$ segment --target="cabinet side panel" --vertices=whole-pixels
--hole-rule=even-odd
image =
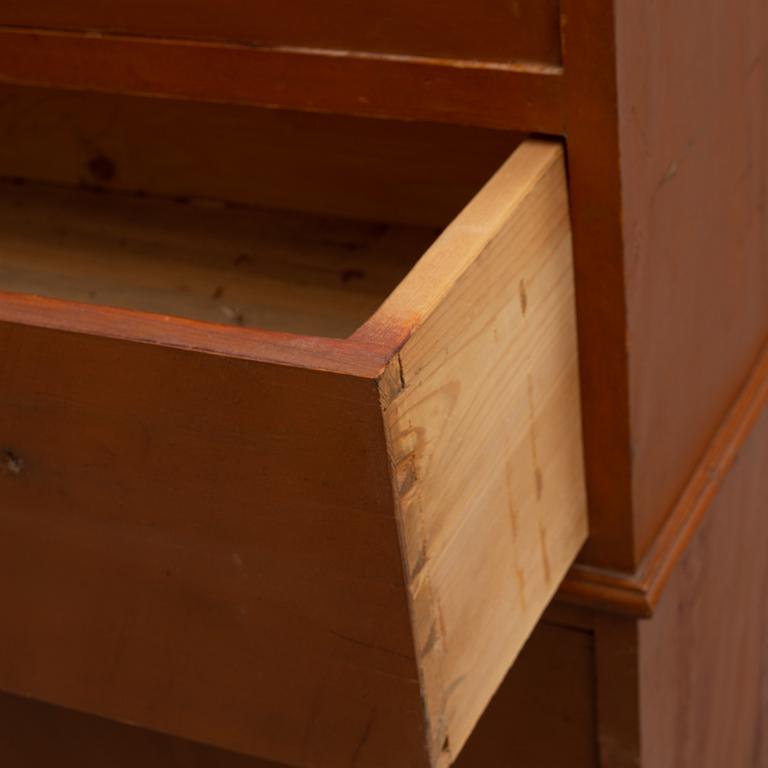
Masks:
[[[417,655],[423,677],[434,761],[441,763],[454,759],[550,599],[586,536],[586,524],[570,235],[562,155],[558,149],[530,148],[532,185],[499,229],[491,231],[485,218],[474,222],[471,206],[453,226],[452,238],[486,238],[485,247],[457,278],[437,306],[411,336],[388,370],[384,402],[410,592]],[[426,287],[430,281],[421,273],[419,280]]]
[[[421,765],[424,759],[422,714],[376,386],[369,380],[2,322],[0,326],[0,572],[0,689],[294,765],[350,764],[356,754],[360,765]]]
[[[640,623],[642,768],[719,768],[726,765],[754,768],[768,765],[768,557],[768,472],[768,413],[766,409],[740,453],[739,458],[667,586],[652,620]]]
[[[708,443],[743,384],[768,335],[768,233],[765,190],[768,183],[768,10],[763,0],[701,0],[693,10],[688,4],[652,0],[640,3],[616,3],[620,129],[631,406],[636,562],[640,561],[687,482]]]

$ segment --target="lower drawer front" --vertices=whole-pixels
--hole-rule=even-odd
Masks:
[[[4,294],[0,306],[0,594],[5,620],[0,633],[0,689],[277,762],[305,766],[444,766],[455,760],[586,537],[570,237],[562,152],[554,144],[525,142],[425,253],[370,318],[348,338],[322,338],[136,312],[133,281],[123,310],[50,298]],[[34,241],[49,225],[0,231],[0,276],[40,280],[21,268],[44,252],[45,290],[65,299],[70,283],[47,278],[63,242],[64,272],[76,263],[88,279],[110,227],[101,227],[99,206],[79,220],[68,202],[58,237]],[[280,300],[303,286],[314,268],[328,288],[328,249],[361,253],[324,224],[309,229],[321,235],[315,260],[307,260],[307,235],[277,233],[270,217],[264,296],[280,309],[278,323],[292,310]],[[170,258],[190,236],[174,214],[133,228],[138,215],[134,200],[122,215],[103,214],[121,226],[111,257],[119,265],[157,243],[156,259]],[[380,227],[364,231],[368,240],[385,230],[389,249],[414,238]],[[14,255],[13,270],[2,273],[3,253]],[[197,212],[187,226],[197,233],[205,214]],[[337,307],[322,294],[317,312]],[[58,215],[45,194],[46,221]],[[195,269],[215,257],[207,249]],[[276,273],[281,257],[291,267]]]

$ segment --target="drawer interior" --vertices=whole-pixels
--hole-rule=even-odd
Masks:
[[[1,111],[0,145],[0,290],[121,308],[214,323],[333,338],[347,338],[371,316],[450,221],[519,143],[521,136],[488,130],[180,103],[128,97],[54,92],[7,88]]]
[[[429,227],[348,220],[312,214],[229,207],[194,206],[166,200],[147,199],[38,185],[3,184],[0,190],[0,289],[10,291],[188,318],[196,320],[327,337],[347,338],[375,311],[437,234]]]

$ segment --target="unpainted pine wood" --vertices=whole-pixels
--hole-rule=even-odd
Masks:
[[[423,712],[389,480],[377,388],[371,380],[4,322],[0,324],[0,548],[0,600],[5,618],[0,636],[0,689],[292,765],[424,766],[425,760]]]
[[[466,124],[559,134],[563,131],[563,80],[560,66],[523,62],[503,64],[288,47],[264,48],[247,44],[217,43],[192,44],[185,40],[59,32],[0,26],[0,83],[173,98],[177,99],[403,119]]]
[[[643,768],[719,768],[726,765],[760,768],[768,763],[768,619],[768,523],[765,512],[768,499],[768,409],[764,411],[721,490],[668,584],[652,620],[639,624],[640,714]]]
[[[583,473],[570,230],[562,151],[557,145],[529,141],[520,148],[440,238],[360,334],[383,328],[405,311],[419,319],[380,382],[416,651],[425,701],[433,764],[447,765],[456,757],[583,543],[587,528]]]
[[[192,199],[216,200],[377,221],[442,227],[447,225],[519,144],[522,137],[512,132],[459,126],[371,119],[247,107],[0,85],[0,176]]]
[[[558,0],[519,0],[515,3],[483,0],[467,4],[466,0],[369,0],[364,4],[340,0],[328,0],[321,4],[305,0],[287,5],[273,0],[220,0],[214,7],[204,0],[115,0],[107,4],[96,0],[75,0],[64,5],[51,0],[31,0],[25,4],[12,3],[0,11],[0,25],[109,32],[199,40],[241,41],[256,46],[302,47],[501,61],[526,60],[558,64],[560,53]]]
[[[748,375],[768,335],[768,231],[766,211],[766,182],[768,175],[768,20],[765,3],[755,0],[734,4],[725,0],[703,0],[693,13],[681,3],[649,2],[616,4],[617,80],[621,95],[619,114],[627,316],[632,428],[635,561],[639,561],[652,543]]]
[[[339,338],[349,336],[368,319],[433,240],[435,230],[261,210],[205,206],[29,184],[0,184],[0,290],[25,293],[225,324]]]

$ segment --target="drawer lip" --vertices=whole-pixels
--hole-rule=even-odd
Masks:
[[[376,378],[390,357],[390,350],[384,345],[359,340],[309,336],[256,328],[244,328],[128,309],[86,304],[75,301],[0,291],[0,322],[26,325],[54,330],[155,345],[201,353],[236,358],[255,362],[324,371],[364,378]]]
[[[377,378],[413,332],[438,305],[451,285],[476,258],[501,225],[562,152],[558,142],[529,140],[522,143],[437,238],[374,313],[348,338],[340,339],[255,328],[241,328],[223,324],[140,311],[4,291],[0,291],[0,321],[23,324],[221,355],[262,362],[308,368],[373,379]]]

